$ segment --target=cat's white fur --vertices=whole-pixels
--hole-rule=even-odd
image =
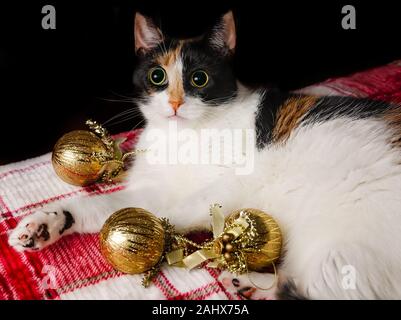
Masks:
[[[279,146],[273,145],[256,154],[253,174],[243,176],[235,175],[232,167],[207,165],[148,165],[145,153],[138,156],[132,169],[126,191],[97,198],[93,197],[58,204],[42,211],[57,211],[68,210],[74,215],[75,223],[69,232],[98,232],[106,218],[117,209],[129,206],[143,207],[161,217],[167,217],[180,229],[209,226],[208,206],[214,202],[222,203],[225,213],[244,207],[255,207],[272,214],[281,226],[285,241],[285,258],[280,272],[295,281],[299,291],[309,298],[401,298],[401,253],[400,249],[401,201],[399,194],[401,171],[399,150],[392,148],[388,143],[392,131],[381,122],[372,119],[354,120],[340,118],[335,120],[298,128],[286,143]],[[243,92],[238,99],[229,106],[221,116],[203,123],[204,127],[222,129],[231,128],[253,129],[259,94]],[[24,218],[11,235],[9,243],[19,250],[23,249],[17,237],[29,223],[40,223],[39,219],[53,221],[62,215],[48,215],[38,212]],[[148,146],[146,140],[147,132],[153,129],[152,116],[148,113],[149,124],[138,141],[138,148],[145,150]],[[55,241],[59,237],[58,228],[50,229],[51,239],[46,243],[38,243],[40,248]],[[344,284],[350,267],[355,278],[355,287]],[[167,128],[168,120],[161,125],[161,117],[153,113],[157,129]],[[154,101],[159,104],[164,97],[157,97]]]

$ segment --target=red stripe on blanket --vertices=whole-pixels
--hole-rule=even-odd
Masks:
[[[83,193],[88,193],[88,196],[108,194],[123,190],[126,187],[123,185],[119,185],[115,187],[107,190],[102,189],[98,186],[85,187],[83,188],[57,196],[46,199],[21,207],[10,212],[12,214],[18,213],[26,211],[40,207],[42,207],[47,204],[65,199]]]
[[[217,269],[213,268],[205,267],[205,268],[209,273],[217,282],[222,290],[229,300],[242,300],[242,298],[241,296],[237,294],[234,296],[228,292],[226,288],[224,286],[218,279],[218,278],[221,273],[221,271]]]
[[[164,295],[167,300],[174,300],[176,296],[178,296],[180,293],[171,283],[161,270],[158,275],[154,278],[152,282],[159,288]]]
[[[0,179],[2,179],[8,176],[18,173],[25,173],[29,171],[37,168],[43,166],[47,165],[51,163],[49,159],[48,161],[45,161],[33,164],[24,168],[17,169],[13,169],[11,170],[0,174]]]
[[[6,204],[2,197],[0,195],[0,214],[1,212],[0,218],[1,216],[0,223],[0,235],[16,226],[16,223],[14,219],[12,219],[7,222],[6,220],[12,217],[12,216],[11,212],[9,208]],[[2,222],[5,221],[4,223]]]

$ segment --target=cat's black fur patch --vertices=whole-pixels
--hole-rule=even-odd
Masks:
[[[211,48],[206,40],[200,41],[188,42],[182,47],[181,56],[183,60],[183,81],[185,93],[191,96],[199,97],[205,103],[212,106],[217,106],[229,101],[235,97],[237,92],[237,87],[236,78],[232,70],[231,61],[230,57],[217,50]],[[193,71],[202,70],[206,71],[209,77],[209,83],[203,88],[196,88],[191,85],[191,78]]]
[[[279,300],[307,300],[307,298],[303,295],[298,292],[295,283],[291,280],[287,280],[287,281],[281,284],[279,284],[276,295]]]
[[[48,231],[48,225],[46,224],[41,224],[38,229],[37,234],[37,235],[39,238],[43,238],[44,241],[46,241],[50,239],[50,235]]]
[[[22,246],[25,248],[30,248],[34,247],[35,243],[34,239],[32,238],[31,238]]]
[[[260,102],[255,118],[256,142],[257,149],[261,150],[267,145],[271,142],[273,129],[275,125],[278,111],[284,103],[291,95],[280,91],[276,89],[270,89],[264,93]]]
[[[316,123],[322,122],[342,117],[346,117],[352,119],[361,119],[378,116],[391,109],[392,105],[383,101],[364,99],[359,99],[350,97],[336,96],[324,96],[326,97],[319,98],[315,104],[315,106],[310,109],[303,119],[303,124]]]
[[[232,281],[233,286],[235,287],[239,287],[240,286],[240,282],[237,278],[233,278]]]
[[[63,211],[64,217],[65,215],[65,220],[63,228],[59,231],[59,233],[60,235],[64,233],[67,230],[72,227],[72,226],[75,222],[74,218],[73,217],[70,212],[66,211]]]
[[[305,125],[323,122],[343,117],[353,120],[381,116],[396,106],[383,101],[356,98],[340,96],[324,96],[316,100],[316,102],[301,120],[301,125]],[[289,94],[273,89],[266,92],[263,96],[258,108],[255,119],[256,137],[256,145],[259,150],[263,149],[267,145],[272,141],[272,133],[276,124],[277,116],[281,107],[282,107],[286,100],[292,97],[304,97],[304,95],[298,94]]]
[[[143,52],[138,53],[138,64],[133,75],[133,79],[134,89],[137,94],[139,94],[142,99],[147,99],[149,91],[162,91],[166,89],[166,85],[156,86],[150,83],[148,77],[149,70],[153,68],[158,66],[157,57],[163,55],[164,52],[168,50],[175,50],[178,44],[178,41],[166,39],[163,43],[149,51]]]

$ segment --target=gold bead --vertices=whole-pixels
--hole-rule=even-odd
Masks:
[[[231,253],[227,252],[225,253],[224,254],[224,259],[228,262],[232,261],[233,259],[233,257]]]
[[[229,243],[227,243],[224,248],[226,252],[230,252],[234,251],[235,248],[233,244]]]
[[[222,239],[223,243],[226,243],[232,240],[233,236],[233,235],[229,233],[225,233],[222,235]]]

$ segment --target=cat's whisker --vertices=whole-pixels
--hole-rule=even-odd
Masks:
[[[139,126],[140,125],[146,121],[146,119],[144,118],[134,126],[131,130],[131,131],[137,129]]]
[[[127,121],[134,119],[138,117],[138,115],[134,115],[127,117],[118,121],[111,123],[113,124],[108,124],[108,127],[114,126]]]
[[[101,98],[97,98],[104,101],[113,102],[131,103],[132,103],[133,100],[131,99],[117,99]]]
[[[126,110],[112,117],[103,123],[102,125],[109,125],[114,124],[112,121],[119,118],[126,117],[137,116],[141,115],[141,114],[140,110],[134,109],[128,109],[130,110]],[[123,121],[125,119],[120,119],[120,121]]]
[[[209,103],[216,103],[218,106],[218,104],[222,104],[222,105],[230,103],[231,101],[237,97],[235,94],[233,94],[228,96],[222,97],[220,97],[208,100]]]
[[[104,123],[106,123],[111,120],[115,119],[115,118],[126,114],[132,112],[136,111],[136,109],[135,108],[132,108],[125,110],[113,116],[111,117],[113,118],[111,118]]]
[[[118,93],[114,91],[110,91],[111,93],[119,97],[125,98],[128,99],[136,99],[136,97],[132,96],[128,96]]]

